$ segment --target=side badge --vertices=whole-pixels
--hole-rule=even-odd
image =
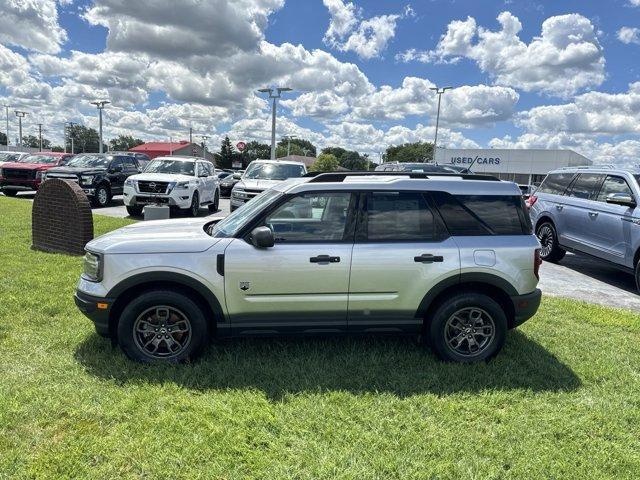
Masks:
[[[250,282],[241,282],[243,281],[239,282],[239,287],[242,291],[246,291],[250,289]]]

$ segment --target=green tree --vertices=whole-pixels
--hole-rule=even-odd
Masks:
[[[316,146],[312,144],[309,140],[295,138],[290,140],[290,154],[293,155],[312,156],[316,156],[317,151]],[[287,155],[287,152],[289,141],[283,138],[276,146],[276,159]]]
[[[64,152],[64,147],[57,145],[51,147],[51,151],[56,152]]]
[[[40,144],[39,141],[39,137],[34,135],[30,135],[26,136],[23,136],[22,142],[25,147],[35,148],[39,148]],[[43,137],[42,142],[42,146],[43,150],[49,150],[51,146],[51,141]]]
[[[135,147],[144,143],[144,141],[138,138],[134,138],[133,136],[129,135],[119,135],[119,136],[109,141],[110,150],[117,151],[127,151]]]
[[[413,143],[406,143],[401,145],[391,146],[388,147],[383,155],[383,162],[418,162],[433,161],[433,144],[429,142],[415,142]]]
[[[321,152],[325,154],[331,154],[335,156],[342,167],[351,170],[368,170],[370,163],[367,155],[361,155],[360,152],[347,150],[341,147],[326,147]]]
[[[311,166],[309,171],[318,172],[332,172],[337,170],[339,166],[338,160],[335,155],[322,153],[317,158]]]
[[[232,168],[233,160],[242,160],[242,156],[236,151],[230,140],[228,136],[225,136],[221,143],[220,151],[214,154],[215,158],[216,164],[219,168]]]
[[[86,127],[81,125],[74,125],[67,128],[67,151],[71,152],[72,139],[73,137],[74,153],[94,153],[99,152],[99,134],[95,129]],[[107,150],[106,145],[103,145],[103,151]]]

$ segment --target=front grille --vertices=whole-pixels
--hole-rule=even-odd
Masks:
[[[47,173],[47,179],[51,179],[54,178],[58,179],[71,181],[76,182],[80,181],[79,180],[77,176],[72,174],[54,173]]]
[[[15,180],[26,180],[35,179],[36,170],[17,169],[3,169],[3,175],[6,179]]]
[[[138,188],[141,193],[163,194],[167,193],[168,186],[168,182],[139,181],[138,182]]]
[[[250,189],[244,189],[244,190],[247,195],[252,197],[262,193],[263,191],[264,190]]]

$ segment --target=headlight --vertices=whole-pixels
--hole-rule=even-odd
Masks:
[[[244,190],[236,187],[232,191],[232,196],[236,198],[241,198],[243,199],[247,197],[247,196]]]
[[[84,278],[90,281],[95,282],[100,282],[102,279],[102,255],[86,251],[84,258],[84,270],[83,274]]]
[[[127,178],[125,181],[124,185],[136,188],[135,187],[137,183],[137,182],[135,179]]]
[[[37,171],[36,174],[35,179],[38,180],[43,181],[45,177],[45,172],[43,171]]]
[[[89,185],[93,183],[94,176],[90,175],[82,175],[81,178],[81,182],[86,185]]]
[[[176,183],[174,188],[179,189],[185,189],[189,188],[190,182],[191,181],[184,181],[182,182],[178,182]]]

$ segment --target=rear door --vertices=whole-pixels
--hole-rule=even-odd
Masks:
[[[375,331],[416,332],[421,329],[422,319],[414,317],[422,300],[430,288],[445,278],[458,276],[460,265],[459,252],[455,241],[449,237],[430,203],[428,196],[421,192],[390,191],[364,193],[364,204],[361,210],[351,265],[351,276],[349,294],[349,330],[357,332]]]
[[[586,253],[594,253],[592,235],[590,230],[594,228],[597,215],[593,209],[596,205],[596,199],[605,176],[604,174],[584,172],[579,174],[570,187],[564,200],[565,204],[563,211],[565,222],[564,228],[559,233],[560,243],[569,247],[575,248]]]
[[[556,227],[558,233],[562,238],[566,223],[566,216],[564,210],[566,202],[565,194],[573,179],[577,175],[573,172],[556,172],[548,175],[534,194],[539,197],[537,202],[533,205],[532,212],[534,216],[533,220],[535,221],[543,214],[551,217]]]
[[[127,167],[125,164],[125,157],[117,156],[110,163],[108,174],[110,185],[111,193],[114,195],[122,194],[124,182],[128,175],[127,171]]]
[[[311,192],[283,198],[282,203],[249,228],[262,225],[270,227],[275,235],[275,245],[270,248],[256,248],[245,238],[234,239],[225,250],[225,294],[228,311],[235,333],[255,331],[294,332],[346,331],[349,276],[353,243],[356,196],[348,192]]]

